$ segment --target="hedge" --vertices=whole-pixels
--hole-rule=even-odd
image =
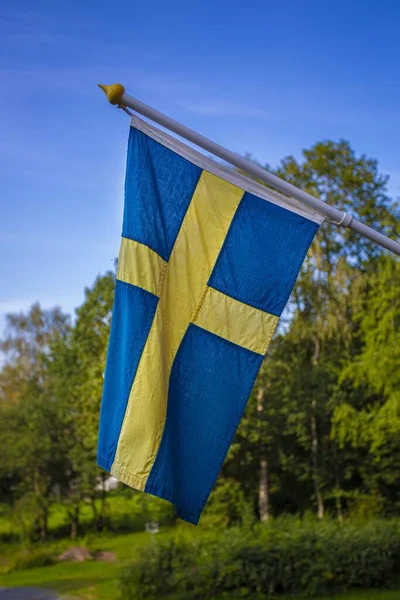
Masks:
[[[142,549],[139,560],[125,569],[120,580],[121,597],[125,600],[134,600],[160,598],[193,600],[199,598],[206,599],[230,597],[251,598],[266,598],[281,594],[307,597],[359,587],[375,587],[389,585],[400,572],[400,522],[396,520],[338,524],[332,521],[317,523],[284,518],[266,526],[257,526],[250,529],[238,528],[213,533],[205,532],[193,539],[178,534],[170,543],[153,543]]]

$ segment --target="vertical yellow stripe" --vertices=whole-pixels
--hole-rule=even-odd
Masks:
[[[177,238],[168,263],[157,309],[132,387],[120,435],[115,458],[111,471],[117,478],[131,486],[143,490],[158,450],[165,422],[169,378],[173,361],[189,324],[199,308],[211,273],[234,215],[243,195],[243,191],[229,183],[207,172],[203,172],[200,178]]]

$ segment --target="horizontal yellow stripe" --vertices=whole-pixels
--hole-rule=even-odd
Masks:
[[[165,261],[155,252],[147,246],[136,241],[122,237],[118,262],[117,275],[117,279],[142,288],[158,296],[162,284],[162,280],[166,265]]]
[[[160,444],[166,416],[169,378],[173,362],[184,335],[193,317],[200,305],[211,273],[244,191],[204,171],[200,178],[181,227],[169,260],[156,312],[131,390],[111,473],[124,482],[139,489],[144,489]]]
[[[213,333],[247,349],[263,355],[268,347],[279,320],[277,316],[272,315],[238,301],[212,288],[208,287],[204,300],[193,323]]]

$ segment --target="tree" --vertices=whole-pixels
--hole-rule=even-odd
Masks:
[[[358,299],[354,312],[354,319],[359,325],[356,338],[357,350],[343,370],[342,380],[353,391],[336,410],[333,416],[334,429],[333,433],[341,447],[350,446],[366,456],[371,468],[367,469],[363,468],[361,473],[364,491],[364,497],[377,506],[377,510],[383,507],[387,513],[397,511],[400,506],[400,495],[398,491],[400,483],[399,469],[400,461],[400,296],[400,262],[394,257],[384,255],[377,262],[375,271],[371,273],[365,281],[363,292]]]
[[[356,391],[340,378],[344,366],[361,347],[362,342],[356,339],[360,324],[354,317],[355,306],[369,273],[373,272],[381,254],[379,247],[347,230],[326,222],[321,227],[304,263],[283,320],[284,325],[271,347],[225,467],[225,472],[230,475],[234,472],[248,490],[255,494],[255,481],[258,476],[258,511],[263,521],[279,499],[279,510],[305,510],[312,497],[319,518],[323,517],[327,508],[335,511],[339,519],[343,519],[343,508],[351,487],[359,485],[359,475],[354,467],[354,449],[339,447],[339,441],[332,433],[332,417],[339,405]],[[379,174],[377,162],[364,156],[357,156],[348,143],[327,141],[315,144],[310,150],[305,150],[300,162],[291,157],[283,160],[276,172],[279,176],[340,209],[360,216],[364,222],[391,235],[395,233],[396,221],[393,202],[386,195],[387,178]],[[296,494],[286,493],[289,488],[296,489]]]
[[[42,310],[39,304],[34,304],[27,314],[8,315],[6,336],[0,345],[5,361],[0,377],[1,416],[0,421],[1,436],[4,444],[0,474],[3,484],[8,481],[9,499],[16,502],[24,496],[24,511],[29,505],[29,511],[32,517],[33,534],[45,539],[47,535],[47,525],[49,508],[53,499],[53,493],[64,467],[63,459],[58,442],[58,434],[60,427],[57,406],[50,395],[48,374],[50,359],[50,348],[55,341],[63,339],[69,331],[69,319],[58,309]]]
[[[302,269],[295,288],[291,307],[295,312],[290,326],[289,335],[296,336],[306,350],[302,368],[307,375],[302,390],[308,397],[308,428],[310,439],[311,461],[318,517],[322,518],[325,510],[324,493],[324,478],[321,474],[327,453],[338,456],[336,450],[330,447],[330,430],[332,387],[336,375],[340,369],[341,362],[345,361],[352,334],[351,304],[352,284],[362,273],[367,272],[374,260],[380,253],[380,249],[367,240],[354,235],[352,231],[326,223],[320,229]],[[395,226],[395,220],[390,211],[392,204],[386,193],[387,178],[379,175],[377,161],[362,156],[357,157],[346,141],[317,143],[309,150],[303,152],[304,159],[301,164],[291,157],[284,160],[278,170],[279,175],[328,203],[342,210],[356,213],[369,225],[392,232]],[[333,469],[337,480],[334,487],[338,487],[340,475],[336,464]],[[331,373],[326,380],[321,373],[320,363],[324,363],[322,371]]]
[[[69,466],[69,475],[65,480],[62,495],[68,510],[71,527],[71,537],[75,538],[78,532],[80,510],[84,499],[90,499],[97,527],[102,527],[105,520],[105,492],[99,515],[95,504],[96,488],[102,473],[96,463],[96,456],[99,414],[114,292],[115,273],[109,272],[97,278],[92,288],[86,288],[84,303],[76,310],[76,322],[68,337],[53,347],[54,358],[51,371],[52,391],[63,411],[64,434],[62,438]]]

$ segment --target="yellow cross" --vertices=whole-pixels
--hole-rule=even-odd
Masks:
[[[208,286],[207,284],[237,208],[244,193],[241,189],[203,170],[180,230],[168,263],[146,245],[126,238],[122,239],[117,275],[118,279],[142,288],[160,298],[131,390],[111,473],[137,489],[144,489],[161,440],[165,419],[169,379],[173,362],[186,331],[191,323],[247,349],[262,355],[265,353],[278,322],[277,317],[238,301]],[[137,452],[132,456],[133,443]]]

